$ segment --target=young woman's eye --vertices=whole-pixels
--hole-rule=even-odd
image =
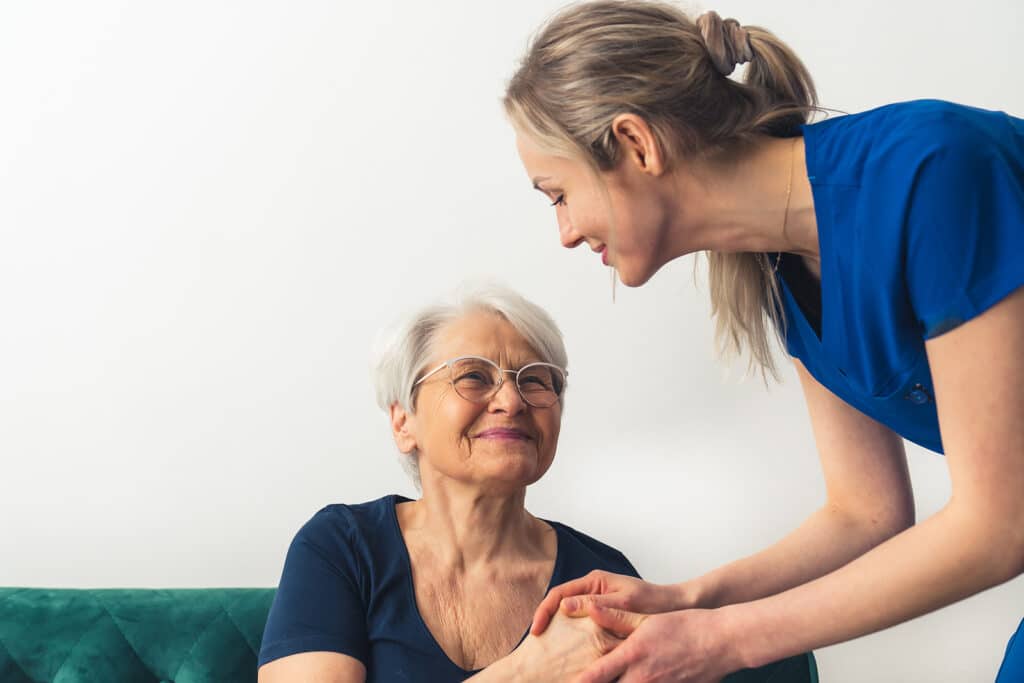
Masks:
[[[565,206],[565,197],[564,193],[559,195],[550,206]]]

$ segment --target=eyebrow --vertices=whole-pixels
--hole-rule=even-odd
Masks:
[[[539,184],[548,180],[550,180],[550,177],[546,177],[537,176],[532,179],[533,188],[540,191],[545,192],[545,190],[540,187]]]

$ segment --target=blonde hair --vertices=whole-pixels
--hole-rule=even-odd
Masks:
[[[599,0],[572,5],[558,13],[541,28],[508,85],[503,103],[511,122],[549,152],[584,161],[595,174],[615,167],[620,150],[611,125],[616,116],[628,112],[642,117],[651,128],[666,159],[701,158],[734,153],[760,136],[794,137],[818,105],[810,73],[790,48],[772,33],[760,27],[744,26],[709,12],[696,22],[671,4],[649,0]],[[784,325],[777,281],[765,254],[707,252],[709,285],[718,346],[724,357],[750,352],[749,367],[776,376],[770,337]],[[742,82],[727,77],[737,64],[749,61]]]

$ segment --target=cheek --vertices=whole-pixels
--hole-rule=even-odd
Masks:
[[[614,229],[617,240],[622,246],[624,250],[636,251],[644,242],[649,213],[649,208],[640,202],[634,202],[627,199],[622,199],[613,203]]]
[[[542,435],[543,442],[542,446],[545,451],[550,451],[552,455],[556,447],[560,431],[560,414],[547,417],[538,422],[538,429]]]
[[[442,449],[447,450],[458,446],[465,441],[466,435],[481,412],[477,406],[461,399],[456,395],[441,394],[429,407],[429,424],[426,434],[428,443],[436,444]]]

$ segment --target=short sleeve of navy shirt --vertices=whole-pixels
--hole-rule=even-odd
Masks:
[[[1024,120],[1004,114],[929,99],[896,104],[803,126],[808,176],[813,190],[821,259],[821,327],[816,331],[803,314],[786,280],[781,280],[787,350],[820,382],[845,401],[914,442],[941,453],[942,447],[924,342],[978,316],[1024,284]]]
[[[300,652],[325,651],[344,653],[363,662],[367,669],[367,683],[413,681],[461,681],[475,673],[457,666],[443,652],[420,617],[414,596],[410,561],[397,520],[395,505],[409,499],[394,495],[358,505],[334,504],[322,509],[299,530],[288,550],[280,583],[267,622],[258,661],[261,666],[269,661]],[[621,552],[563,524],[548,521],[557,534],[557,554],[549,588],[599,569],[638,577],[638,573]]]

